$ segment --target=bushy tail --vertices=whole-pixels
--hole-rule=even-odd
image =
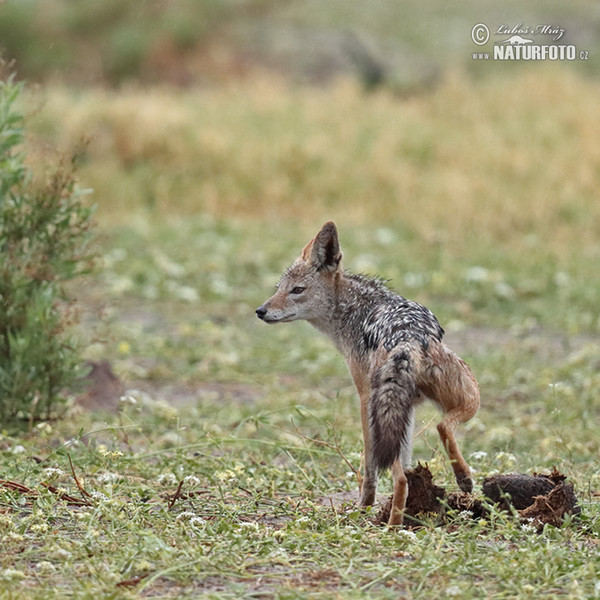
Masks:
[[[415,364],[409,348],[394,353],[373,377],[370,403],[370,429],[374,464],[380,470],[388,468],[400,457],[405,467],[410,460],[414,411],[414,406],[420,395],[416,382]]]

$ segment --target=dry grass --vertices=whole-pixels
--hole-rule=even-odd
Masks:
[[[597,117],[598,82],[586,80],[565,69],[552,70],[537,66],[505,79],[500,77],[474,82],[459,74],[450,75],[439,89],[428,95],[401,99],[386,91],[366,96],[356,85],[342,81],[332,89],[289,88],[270,78],[218,89],[179,91],[169,89],[73,92],[63,88],[49,89],[32,125],[41,137],[69,148],[82,137],[90,138],[89,157],[80,177],[96,191],[100,220],[113,223],[127,218],[127,213],[148,209],[159,217],[208,213],[218,217],[266,220],[299,219],[312,224],[332,215],[354,224],[374,220],[380,223],[398,222],[419,235],[435,239],[442,235],[460,248],[471,240],[501,242],[509,237],[525,249],[534,241],[552,238],[557,254],[586,245],[595,249],[600,209],[595,192],[600,184],[600,121]]]

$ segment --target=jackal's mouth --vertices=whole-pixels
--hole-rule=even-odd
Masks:
[[[286,322],[295,320],[296,316],[295,314],[275,315],[269,314],[267,310],[260,306],[256,311],[257,316],[263,321],[268,324],[274,324]]]
[[[265,323],[269,324],[273,324],[289,322],[295,320],[295,315],[288,315],[280,317],[275,317],[267,315],[263,317],[260,317]]]

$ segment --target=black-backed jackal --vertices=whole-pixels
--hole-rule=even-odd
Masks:
[[[456,426],[471,419],[478,409],[480,400],[478,384],[467,364],[442,342],[444,331],[430,310],[393,292],[380,280],[345,272],[341,266],[342,253],[335,224],[329,221],[304,248],[301,254],[281,278],[275,294],[256,310],[258,317],[267,323],[274,324],[304,319],[330,337],[344,356],[360,397],[365,467],[359,503],[363,506],[374,504],[378,472],[390,467],[394,483],[393,501],[389,525],[401,525],[408,492],[405,470],[410,464],[415,406],[426,397],[437,403],[443,412],[443,417],[437,428],[443,445],[449,456],[458,485],[463,491],[471,491],[473,485],[470,470],[461,453],[454,436]]]

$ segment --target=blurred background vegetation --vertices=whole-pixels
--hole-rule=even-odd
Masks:
[[[479,49],[471,42],[471,29],[477,22],[487,23],[492,30],[499,25],[555,25],[567,31],[560,41],[588,51],[593,59],[600,47],[600,17],[597,4],[579,0],[566,3],[558,1],[510,2],[473,1],[449,4],[438,0],[426,3],[415,0],[400,3],[378,0],[366,3],[355,0],[332,0],[326,3],[309,0],[147,0],[133,3],[116,0],[8,0],[0,7],[0,44],[7,58],[15,58],[20,75],[32,81],[58,80],[70,84],[116,86],[129,82],[186,86],[219,83],[250,76],[260,69],[276,73],[289,81],[319,84],[329,83],[341,75],[357,76],[367,87],[383,83],[404,91],[435,83],[447,68],[460,66],[467,71],[490,75],[499,66],[471,60],[472,52]],[[582,61],[578,68],[596,75],[600,67],[597,60]]]
[[[342,362],[301,326],[274,331],[253,322],[253,308],[268,295],[281,270],[327,218],[339,222],[348,268],[388,276],[402,293],[430,305],[451,333],[485,327],[494,331],[485,337],[493,348],[504,328],[518,333],[542,328],[556,336],[538,343],[555,349],[564,335],[586,335],[600,331],[598,263],[600,256],[600,120],[598,116],[600,57],[600,10],[588,2],[405,2],[342,0],[201,0],[122,2],[118,0],[10,0],[0,5],[0,42],[7,70],[28,82],[22,104],[27,117],[26,161],[41,180],[58,154],[77,152],[81,186],[92,188],[104,260],[102,273],[76,291],[91,306],[113,319],[107,345],[89,344],[87,356],[112,360],[125,379],[245,379],[259,376],[260,369],[305,373],[307,365],[276,350],[301,339],[304,351],[346,378]],[[491,28],[548,25],[565,28],[561,42],[587,52],[588,59],[562,63],[473,60],[473,52],[491,51],[495,36],[483,48],[472,43],[471,29],[481,21]],[[466,349],[488,365],[490,356],[475,343]],[[485,392],[501,394],[505,383],[496,373],[495,388]],[[164,325],[168,316],[185,325]],[[246,339],[243,351],[230,345]]]

